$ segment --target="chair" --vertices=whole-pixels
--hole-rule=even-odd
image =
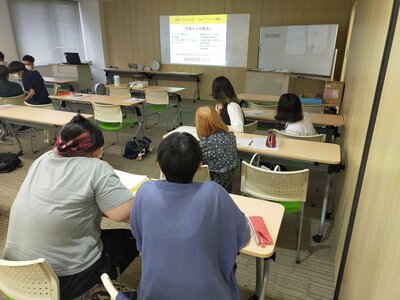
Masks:
[[[300,220],[298,226],[298,235],[296,253],[296,263],[300,264],[300,244],[304,210],[304,206],[307,196],[309,173],[308,169],[286,172],[269,170],[254,166],[242,160],[241,179],[241,183],[240,190],[243,195],[249,196],[271,201],[280,202],[285,208],[285,213],[300,213]]]
[[[145,109],[146,107],[145,116],[145,120],[146,128],[148,128],[147,121],[147,117],[154,114],[158,115],[158,121],[154,125],[158,124],[160,120],[160,114],[164,112],[169,111],[172,109],[176,108],[177,112],[176,116],[172,124],[174,130],[175,126],[182,125],[182,115],[181,108],[179,102],[170,104],[168,91],[164,90],[160,90],[145,88],[145,96],[146,102]],[[168,128],[169,120],[168,116],[167,123],[167,130]],[[150,114],[147,114],[147,111],[150,111]]]
[[[10,104],[23,106],[25,102],[25,94],[21,94],[21,95],[10,97],[0,97],[0,105],[3,105]]]
[[[39,258],[39,259],[28,261],[9,261],[0,259],[0,291],[6,295],[6,299],[31,300],[38,299],[43,300],[47,299],[52,300],[60,299],[59,282],[58,278],[44,258]]]
[[[202,182],[211,180],[210,177],[209,169],[208,165],[202,165],[200,169],[195,173],[193,180],[193,182]],[[164,180],[165,178],[165,177],[161,170],[160,173],[160,180]]]
[[[278,130],[274,129],[274,131],[277,137],[287,138],[294,139],[309,141],[322,142],[324,141],[325,137],[325,135],[323,134],[319,134],[307,136],[301,136],[288,134]]]
[[[254,121],[250,123],[244,125],[244,133],[253,133],[257,130],[258,122],[259,121]]]
[[[137,122],[134,120],[123,119],[121,108],[119,105],[100,104],[98,103],[92,102],[92,106],[94,111],[94,118],[96,123],[100,129],[107,131],[112,131],[116,132],[118,142],[118,130],[121,134],[121,155],[123,155],[123,128],[125,127],[134,125]]]
[[[107,273],[103,273],[101,276],[101,279],[103,284],[107,291],[110,295],[110,299],[113,300],[129,300],[129,298],[123,294],[124,293],[118,291],[114,286],[108,274]]]
[[[314,113],[323,113],[324,111],[325,105],[321,104],[302,104],[302,108],[303,112]]]
[[[129,85],[121,84],[120,86],[116,86],[111,84],[112,85],[108,85],[109,91],[110,96],[122,96],[127,98],[127,99],[131,98],[131,92],[129,88]]]

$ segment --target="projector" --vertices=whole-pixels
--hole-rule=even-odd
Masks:
[[[149,85],[148,81],[133,81],[129,83],[130,89],[137,88],[143,88],[149,86]]]

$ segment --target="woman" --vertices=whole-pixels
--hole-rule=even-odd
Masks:
[[[9,225],[4,254],[5,259],[18,261],[45,258],[59,278],[61,299],[71,299],[81,295],[99,283],[101,274],[106,271],[114,280],[117,276],[117,267],[122,273],[138,254],[135,241],[129,230],[122,229],[110,230],[101,230],[100,223],[103,214],[113,220],[120,221],[129,219],[133,198],[132,194],[121,182],[110,165],[100,159],[102,157],[104,140],[101,131],[89,121],[78,114],[61,129],[53,150],[45,153],[32,164],[11,208]]]
[[[301,102],[298,96],[288,93],[286,94],[282,94],[279,100],[276,114],[275,119],[279,121],[286,122],[286,124],[284,132],[288,134],[300,136],[306,136],[315,135],[316,133],[312,123],[308,118],[306,114],[303,114]]]
[[[213,108],[209,106],[201,106],[196,112],[195,121],[196,119],[196,129],[198,137],[200,138],[199,143],[202,150],[203,158],[203,163],[209,165],[211,180],[216,182],[222,186],[228,192],[232,192],[233,175],[238,163],[237,148],[236,139],[234,133],[228,131],[228,127],[223,122],[221,118]]]
[[[218,102],[215,108],[219,113],[223,121],[226,125],[230,126],[230,130],[234,132],[243,132],[244,122],[244,115],[240,105],[240,101],[238,99],[236,95],[233,87],[229,80],[225,76],[221,76],[214,79],[212,86],[212,97]]]

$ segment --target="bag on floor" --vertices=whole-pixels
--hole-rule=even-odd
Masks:
[[[0,173],[7,173],[12,171],[18,167],[22,167],[22,162],[19,158],[19,154],[9,153],[0,153]]]
[[[152,151],[151,145],[151,141],[148,137],[138,138],[136,137],[131,140],[127,142],[124,151],[124,157],[128,159],[134,159],[141,160],[147,153]]]

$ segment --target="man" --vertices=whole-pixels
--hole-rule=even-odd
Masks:
[[[5,57],[4,54],[0,51],[0,65],[4,65],[6,66],[9,64],[5,61]]]
[[[9,64],[9,73],[12,74],[16,78],[21,79],[25,90],[27,93],[25,100],[28,103],[34,105],[38,105],[51,103],[48,92],[45,86],[44,81],[42,77],[39,72],[35,70],[31,71],[27,70],[22,62],[14,61]]]
[[[33,56],[29,55],[25,55],[22,57],[22,61],[25,66],[26,69],[31,71],[32,70],[34,69],[34,65],[35,59]]]
[[[9,75],[9,71],[7,67],[4,65],[0,65],[0,97],[11,97],[20,95],[24,93],[24,92],[19,84],[15,82],[10,82],[8,79]]]

